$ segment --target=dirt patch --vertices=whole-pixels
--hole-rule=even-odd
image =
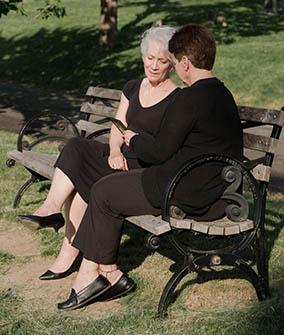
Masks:
[[[57,303],[65,300],[69,296],[72,285],[76,276],[75,273],[68,277],[60,280],[50,281],[42,281],[38,279],[39,275],[46,271],[55,258],[51,257],[44,257],[40,256],[40,237],[37,232],[30,231],[19,223],[15,223],[0,221],[0,250],[15,256],[14,261],[1,267],[1,273],[0,290],[12,290],[16,296],[18,296],[22,302],[20,308],[24,311],[31,311],[47,310],[51,312],[57,312]],[[107,317],[124,308],[117,300],[112,302],[92,304],[85,308],[73,311],[72,314],[87,318],[98,319]]]

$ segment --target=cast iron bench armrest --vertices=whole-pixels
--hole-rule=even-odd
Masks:
[[[73,136],[79,136],[79,132],[77,128],[70,118],[62,114],[58,113],[53,113],[49,112],[47,113],[41,113],[28,120],[25,124],[20,131],[17,142],[17,149],[20,151],[27,150],[31,150],[35,146],[43,142],[50,141],[58,141],[67,142],[68,138],[65,137],[66,133],[63,132],[66,131],[69,125],[72,128]],[[40,130],[38,129],[39,135],[38,133],[38,138],[31,143],[27,141],[23,141],[23,137],[31,132],[31,127],[34,123],[34,131],[36,131],[36,125],[44,122],[43,119],[46,119],[46,124],[49,125],[49,128],[62,132],[62,135],[50,134],[49,133],[45,135],[40,134]],[[54,125],[52,119],[57,119],[57,121]]]
[[[172,178],[169,182],[163,198],[162,207],[162,219],[170,224],[172,228],[179,229],[190,229],[197,232],[209,235],[221,235],[226,236],[238,234],[251,230],[259,225],[260,217],[261,196],[258,183],[250,171],[244,163],[227,156],[216,154],[209,154],[199,156],[190,160],[183,165]],[[175,190],[180,182],[182,182],[182,178],[201,165],[212,162],[224,163],[223,174],[223,178],[229,184],[220,199],[230,201],[226,208],[226,216],[220,219],[211,221],[199,221],[186,217],[186,213],[170,203]],[[249,206],[247,200],[240,194],[236,192],[241,184],[243,178],[247,178],[253,195],[255,216],[252,221],[248,217],[248,212]],[[253,163],[253,167],[263,161]]]

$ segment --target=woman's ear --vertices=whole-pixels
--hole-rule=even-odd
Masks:
[[[182,56],[182,63],[185,71],[189,71],[188,70],[191,64],[190,60],[185,56]]]

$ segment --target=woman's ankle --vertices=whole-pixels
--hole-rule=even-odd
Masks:
[[[111,270],[104,270],[100,268],[99,271],[99,273],[105,277],[111,284],[112,286],[116,284],[123,274],[118,267]]]

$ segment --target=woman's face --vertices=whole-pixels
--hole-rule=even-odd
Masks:
[[[168,78],[170,70],[171,70],[172,66],[170,62],[166,56],[163,51],[162,44],[158,41],[151,41],[149,45],[147,52],[143,59],[144,63],[144,70],[147,77],[152,84],[156,85],[162,82]]]

